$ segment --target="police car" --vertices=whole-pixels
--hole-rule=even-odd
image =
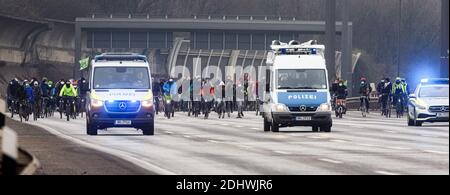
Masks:
[[[414,93],[409,96],[408,110],[408,126],[421,126],[425,122],[449,122],[449,79],[423,79],[416,89]]]
[[[316,41],[310,41],[302,44],[294,40],[287,43],[283,43],[279,41],[273,41],[271,47],[272,51],[268,55],[266,64],[269,66],[270,72],[269,86],[266,92],[267,96],[263,105],[264,131],[278,132],[280,127],[303,126],[311,126],[314,132],[318,131],[331,132],[332,122],[329,87],[328,82],[328,73],[324,57],[325,45],[317,45]]]
[[[98,129],[102,129],[115,127],[124,128],[134,128],[141,129],[144,135],[154,135],[154,110],[151,77],[151,73],[148,62],[146,57],[138,54],[122,54],[107,53],[96,56],[93,60],[90,69],[90,76],[89,81],[90,89],[87,98],[87,115],[86,130],[88,135],[97,135]]]

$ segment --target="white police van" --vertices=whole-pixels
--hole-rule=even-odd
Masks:
[[[331,132],[332,123],[328,75],[324,55],[325,45],[317,45],[316,41],[311,41],[301,44],[295,40],[288,43],[283,43],[279,41],[273,41],[270,51],[267,58],[268,75],[265,99],[263,106],[264,131],[278,132],[280,127],[305,126],[311,126],[313,131]]]
[[[106,53],[97,56],[92,61],[92,65],[90,68],[90,74],[89,83],[90,89],[87,98],[87,114],[86,129],[88,135],[97,135],[98,129],[102,129],[114,127],[127,128],[125,127],[141,129],[144,135],[154,135],[154,110],[151,77],[151,73],[147,58],[144,56],[136,54],[122,54]]]

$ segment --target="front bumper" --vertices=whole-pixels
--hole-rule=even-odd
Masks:
[[[89,123],[94,124],[100,128],[120,127],[124,127],[141,128],[152,126],[154,125],[154,120],[155,112],[153,107],[147,108],[141,108],[138,112],[132,113],[115,113],[109,112],[103,107],[97,108],[89,107],[87,114],[88,115],[87,119]],[[131,121],[131,124],[116,125],[116,121]]]
[[[331,112],[320,112],[316,113],[272,113],[272,116],[273,122],[280,124],[281,127],[300,126],[327,126],[331,127],[332,125],[332,121]],[[303,121],[305,120],[297,120],[297,117],[311,117],[311,120]]]
[[[416,111],[416,115],[415,117],[417,121],[424,122],[449,122],[449,114],[448,112],[444,112],[446,116],[437,116],[442,113],[433,113],[423,110],[425,111]]]

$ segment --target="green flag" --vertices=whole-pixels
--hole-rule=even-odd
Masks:
[[[80,70],[83,70],[89,67],[90,58],[88,57],[86,58],[85,58],[79,61],[80,65]]]

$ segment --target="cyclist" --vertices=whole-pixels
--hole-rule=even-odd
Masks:
[[[392,88],[392,83],[390,82],[390,78],[386,78],[383,86],[381,90],[381,94],[382,110],[385,116],[388,116],[387,109],[389,105],[390,107],[390,95]]]
[[[410,92],[409,86],[405,78],[402,79],[402,84],[404,92],[405,92],[403,100],[404,109],[405,108],[407,109],[408,108],[407,104],[409,97],[409,90]]]
[[[367,109],[367,113],[369,112],[370,104],[370,94],[372,90],[372,88],[365,77],[362,77],[361,80],[359,94],[360,92],[360,108],[362,108],[363,104],[364,100],[365,101],[365,105]]]
[[[173,81],[175,80],[171,78],[166,82],[165,82],[162,88],[163,89],[165,105],[168,106],[170,106],[170,108],[166,107],[171,113],[167,113],[166,111],[166,114],[172,115],[173,118],[174,116],[173,97],[177,94],[177,90],[176,83]],[[169,117],[168,115],[167,117]]]
[[[338,77],[334,82],[333,84],[332,82],[331,92],[332,98],[331,102],[332,100],[331,104],[332,102],[332,107],[334,110],[336,106],[337,92],[337,91],[339,87],[340,80]]]
[[[406,89],[402,83],[401,78],[397,77],[395,82],[392,86],[391,95],[393,99],[393,103],[396,107],[397,109],[401,109],[396,111],[399,113],[403,113],[404,97],[404,96],[406,93]],[[400,103],[400,105],[398,105],[396,104]]]
[[[344,80],[339,80],[339,82],[338,86],[336,90],[336,105],[342,105],[343,109],[343,114],[346,114],[346,109],[347,111],[346,104],[346,99],[348,95],[348,92],[347,87]]]
[[[59,95],[62,99],[64,104],[62,106],[65,108],[62,110],[66,110],[65,105],[68,103],[70,104],[71,108],[73,108],[73,100],[77,97],[77,92],[74,87],[70,81],[66,81],[65,85],[61,88]],[[72,112],[74,112],[74,110],[73,109],[69,110]],[[70,114],[69,113],[66,113],[66,114]],[[73,114],[74,113],[70,113],[71,114]],[[67,102],[68,100],[69,102]]]
[[[36,80],[34,80],[32,88],[32,94],[33,100],[32,104],[34,116],[34,120],[36,120],[40,117],[41,109],[42,101],[41,103],[42,95],[42,90],[40,86],[39,87],[39,82]]]

